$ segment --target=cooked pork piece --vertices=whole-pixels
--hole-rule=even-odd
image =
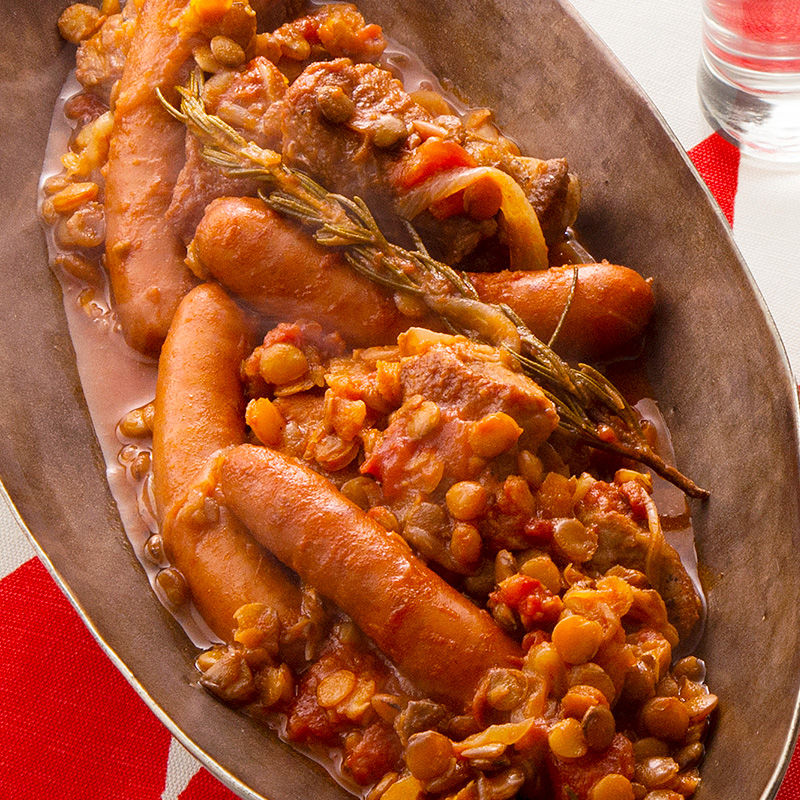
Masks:
[[[240,70],[225,71],[214,76],[204,87],[204,97],[208,111],[219,116],[248,139],[265,148],[278,149],[280,145],[281,102],[286,86],[285,78],[272,63],[263,57],[257,57]],[[202,158],[202,147],[195,136],[186,132],[186,162],[177,180],[167,218],[186,244],[191,240],[207,205],[217,197],[254,195],[260,185],[253,179],[229,177]]]
[[[418,103],[388,71],[369,64],[356,64],[346,58],[310,64],[288,89],[283,110],[283,154],[287,163],[305,171],[327,187],[344,194],[363,197],[382,223],[389,226],[404,194],[437,173],[460,167],[491,166],[507,172],[521,185],[542,224],[546,239],[552,243],[563,238],[565,228],[574,221],[579,197],[578,183],[562,159],[543,161],[519,157],[517,148],[497,131],[485,115],[471,114],[464,121],[423,99]],[[491,212],[487,215],[464,206],[461,193],[436,204],[414,220],[434,255],[452,263],[459,262],[498,230]],[[441,141],[442,147],[430,146]]]

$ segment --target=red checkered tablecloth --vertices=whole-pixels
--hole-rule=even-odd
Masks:
[[[228,800],[234,796],[198,764],[154,717],[99,648],[37,558],[0,497],[0,800]],[[739,156],[737,150],[711,131],[700,115],[694,84],[700,37],[700,0],[577,0],[576,6],[648,92],[684,146],[732,225],[734,236],[764,295],[796,369],[800,367],[800,321],[797,314],[800,286],[800,171],[773,168]],[[796,753],[777,799],[800,800],[800,755]]]

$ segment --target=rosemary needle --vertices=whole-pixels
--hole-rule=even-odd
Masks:
[[[390,290],[405,292],[418,298],[453,331],[507,350],[519,363],[522,370],[540,385],[558,411],[560,431],[591,447],[639,461],[695,498],[707,498],[709,493],[666,462],[649,446],[633,409],[605,376],[587,364],[571,367],[527,328],[517,314],[505,304],[482,303],[468,276],[431,257],[410,223],[406,223],[415,249],[409,250],[386,239],[364,200],[331,193],[303,173],[284,164],[279,153],[258,147],[218,117],[207,112],[202,96],[202,75],[194,73],[186,87],[175,87],[182,100],[178,109],[156,90],[165,109],[203,143],[203,158],[229,175],[257,179],[265,184],[258,194],[273,209],[292,218],[311,230],[320,245],[340,248],[353,270]],[[574,291],[576,279],[575,272],[570,297]],[[566,313],[561,314],[559,329]]]

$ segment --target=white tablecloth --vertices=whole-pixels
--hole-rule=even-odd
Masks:
[[[685,149],[690,150],[713,132],[701,113],[696,90],[696,77],[701,45],[701,0],[572,0],[573,4],[649,95]],[[781,167],[743,156],[740,162],[732,234],[765,299],[784,343],[795,375],[800,375],[800,164],[793,168]]]

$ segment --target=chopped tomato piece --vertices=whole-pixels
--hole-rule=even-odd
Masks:
[[[438,220],[442,220],[464,213],[464,208],[463,200],[464,196],[464,190],[460,190],[431,204],[428,210]]]
[[[497,590],[490,594],[490,603],[504,603],[517,612],[525,628],[529,630],[535,627],[550,626],[556,622],[563,608],[563,604],[560,597],[551,593],[539,580],[517,573],[501,583]]]
[[[555,800],[587,800],[592,786],[604,776],[610,773],[618,773],[632,780],[634,772],[634,760],[632,744],[623,734],[617,733],[608,749],[599,753],[590,752],[586,755],[574,761],[566,762],[548,752],[548,770],[553,790],[551,797]]]
[[[621,495],[625,497],[628,501],[632,510],[634,519],[641,520],[646,520],[648,515],[647,507],[649,498],[646,490],[642,484],[637,481],[627,481],[621,485],[619,490]]]
[[[552,520],[548,519],[539,519],[535,518],[528,521],[525,526],[525,535],[536,542],[546,543],[552,540],[554,531],[554,524]]]
[[[399,175],[399,182],[400,188],[407,190],[421,183],[435,173],[459,167],[476,167],[477,163],[462,146],[454,142],[431,137],[414,149],[406,158]]]

